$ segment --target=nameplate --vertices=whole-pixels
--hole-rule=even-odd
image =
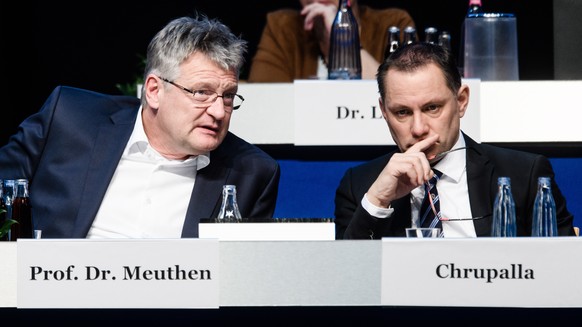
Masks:
[[[295,145],[304,145],[308,146],[325,145],[395,145],[382,114],[379,104],[379,96],[377,82],[373,80],[295,80],[294,85],[295,120],[294,127]],[[480,79],[464,79],[463,83],[469,85],[471,97],[467,111],[461,121],[461,129],[469,134],[475,140],[480,141]]]
[[[295,145],[356,145],[360,144],[381,145],[394,145],[378,104],[379,95],[375,80],[326,81],[312,80],[296,80],[294,84],[295,122]]]
[[[5,307],[16,307],[16,297],[17,287],[16,283],[17,279],[17,265],[16,242],[10,242],[0,241],[0,308]]]
[[[582,283],[579,282],[582,269],[582,239],[577,237],[535,238],[427,239],[387,238],[382,239],[382,268],[381,305],[419,306],[467,306],[490,307],[582,307]]]
[[[17,308],[219,308],[219,249],[218,240],[183,239],[169,240],[93,240],[81,239],[59,240],[33,240],[19,239],[17,242],[18,268]]]

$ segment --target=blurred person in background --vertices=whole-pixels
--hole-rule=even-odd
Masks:
[[[252,60],[248,82],[292,82],[296,79],[327,79],[327,67],[331,27],[338,10],[339,0],[299,0],[302,10],[280,9],[267,14],[267,21],[255,54]],[[374,79],[378,66],[383,59],[387,43],[388,27],[393,26],[398,26],[402,32],[407,26],[415,27],[415,23],[407,11],[397,8],[376,9],[365,5],[358,5],[358,0],[351,0],[352,9],[358,21],[360,32],[362,71],[362,79]]]

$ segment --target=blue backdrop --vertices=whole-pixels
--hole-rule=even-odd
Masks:
[[[361,163],[363,161],[312,161],[290,160],[278,160],[281,166],[281,177],[277,207],[275,213],[275,217],[280,218],[333,218],[335,190],[346,169]],[[575,216],[574,225],[582,228],[582,204],[579,200],[582,194],[582,158],[550,158],[556,174],[556,180],[562,192],[566,198],[569,211]]]

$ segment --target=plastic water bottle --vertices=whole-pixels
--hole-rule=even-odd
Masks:
[[[495,237],[516,237],[516,223],[515,202],[511,190],[510,177],[498,177],[498,192],[495,200],[493,209],[492,236]]]
[[[556,208],[555,202],[552,194],[551,181],[550,177],[538,177],[538,189],[536,198],[534,204],[532,222],[532,236],[549,237],[558,235],[557,229]]]
[[[357,21],[351,8],[350,0],[342,0],[335,18],[332,24],[330,39],[329,59],[328,70],[328,79],[333,80],[337,80],[362,79],[362,70],[360,50],[359,29]]]

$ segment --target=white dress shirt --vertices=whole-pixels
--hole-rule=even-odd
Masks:
[[[87,238],[180,238],[187,210],[196,178],[197,170],[206,167],[209,163],[209,155],[194,156],[184,160],[168,160],[162,156],[150,146],[143,128],[140,109],[133,131],[104,197],[99,210],[88,234]]]
[[[318,60],[317,79],[322,80],[327,80],[328,78],[328,70],[327,65],[323,59],[323,57],[321,56],[319,56]]]
[[[436,186],[438,191],[440,207],[442,217],[451,218],[472,218],[468,190],[466,170],[466,150],[459,150],[448,154],[433,167],[443,173]],[[465,220],[461,221],[442,221],[444,237],[450,238],[455,237],[476,237],[476,232],[472,220]],[[412,227],[418,227],[419,215],[419,210],[424,197],[425,189],[422,185],[411,191],[411,207]],[[362,201],[362,205],[366,211],[378,218],[384,218],[389,219],[393,212],[392,208],[383,208],[377,207],[370,203],[365,195]],[[460,135],[457,142],[452,148],[465,147],[465,139]]]

